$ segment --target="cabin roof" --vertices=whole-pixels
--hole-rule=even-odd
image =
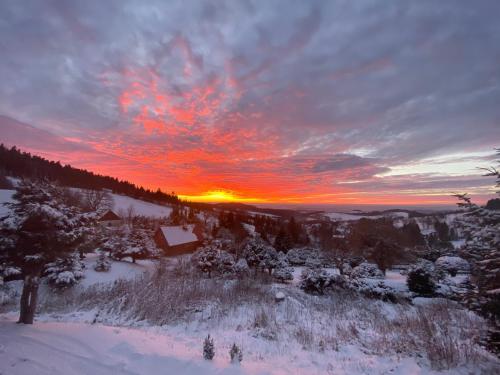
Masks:
[[[160,227],[161,232],[167,241],[170,246],[172,246],[194,242],[199,240],[197,236],[193,231],[195,226],[192,223],[191,225],[181,226],[164,226]]]
[[[107,212],[98,219],[98,221],[106,221],[117,220],[121,220],[121,218],[115,213],[111,210],[108,210]]]

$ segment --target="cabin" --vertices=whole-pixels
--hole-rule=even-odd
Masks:
[[[121,225],[122,223],[122,219],[115,213],[111,210],[109,210],[101,216],[98,220],[99,224],[106,227],[116,227]]]
[[[170,256],[191,253],[195,251],[201,244],[202,234],[202,230],[199,225],[189,224],[191,225],[167,226],[162,226],[158,228],[154,235],[154,239],[158,247],[164,250],[165,255]]]

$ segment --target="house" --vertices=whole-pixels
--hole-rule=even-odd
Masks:
[[[98,220],[99,224],[106,227],[116,227],[121,225],[122,223],[122,219],[115,213],[111,210],[109,210],[101,216]]]
[[[202,233],[201,226],[192,224],[190,225],[168,226],[160,226],[155,233],[154,238],[157,246],[163,249],[167,256],[184,254],[193,252],[201,245]]]

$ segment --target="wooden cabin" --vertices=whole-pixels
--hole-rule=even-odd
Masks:
[[[165,255],[170,256],[191,253],[193,252],[201,245],[202,233],[201,227],[197,225],[191,224],[190,225],[168,226],[160,226],[155,233],[154,238],[157,245],[159,247],[165,252]]]
[[[111,210],[109,210],[101,216],[98,220],[99,224],[106,227],[116,227],[121,225],[122,223],[122,219],[115,213]]]

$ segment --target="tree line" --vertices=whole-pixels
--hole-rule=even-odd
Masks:
[[[75,168],[69,165],[63,165],[58,161],[50,161],[44,158],[20,150],[16,147],[8,148],[0,143],[0,175],[6,175],[19,178],[38,179],[45,179],[51,181],[56,181],[59,185],[94,190],[108,189],[116,193],[121,194],[148,201],[173,204],[179,204],[181,200],[173,193],[166,193],[159,189],[153,191],[131,183],[127,181],[108,176],[97,174],[83,169]]]

